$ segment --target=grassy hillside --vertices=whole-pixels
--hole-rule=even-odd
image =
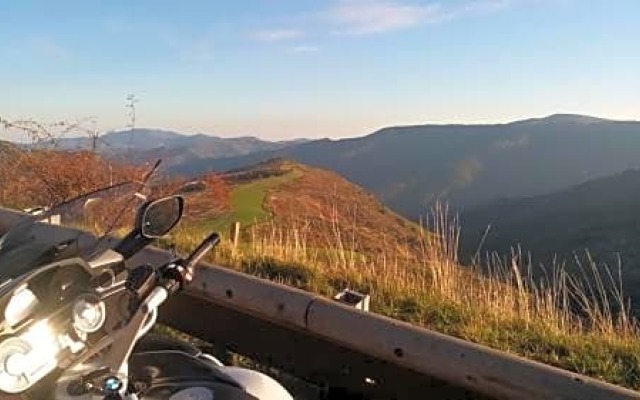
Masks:
[[[273,167],[273,175],[266,177],[240,181],[238,174],[234,178],[228,177],[229,182],[236,182],[235,186],[232,191],[232,202],[234,210],[229,219],[235,221],[239,221],[244,226],[251,225],[268,221],[271,215],[266,203],[267,195],[270,191],[275,190],[280,186],[291,181],[295,181],[302,176],[302,171],[296,168],[284,168]],[[269,167],[265,166],[265,172],[267,172]]]
[[[601,275],[603,286],[597,288],[581,286],[580,278],[561,271],[551,273],[546,281],[535,280],[528,272],[530,267],[524,258],[515,258],[506,263],[496,260],[490,265],[461,265],[457,255],[459,231],[444,209],[440,208],[430,216],[428,235],[384,208],[375,198],[332,173],[287,161],[277,161],[234,172],[226,178],[235,185],[237,215],[268,216],[267,222],[251,224],[241,246],[235,249],[226,239],[210,260],[221,265],[327,296],[349,287],[371,294],[373,311],[481,344],[636,389],[640,389],[640,339],[636,321],[628,315],[624,296]],[[181,249],[190,249],[209,232],[202,227],[182,226],[173,237]],[[258,198],[263,199],[263,210],[255,211]],[[394,230],[403,233],[397,236],[390,233]]]
[[[568,283],[568,278],[561,276],[553,284],[536,282],[526,275],[527,265],[521,262],[513,265],[493,265],[491,275],[482,274],[479,269],[459,265],[455,260],[455,229],[449,226],[440,226],[433,235],[423,235],[423,252],[418,260],[410,260],[390,253],[377,255],[356,251],[338,239],[340,233],[336,232],[335,245],[322,251],[303,241],[291,230],[273,225],[271,230],[255,234],[251,243],[234,250],[226,240],[210,261],[257,276],[290,285],[326,296],[332,296],[347,286],[372,295],[372,311],[487,346],[635,389],[640,389],[640,340],[635,321],[624,314],[612,314],[598,293],[578,290]],[[192,248],[207,232],[187,229],[177,233],[175,240],[181,249]],[[585,300],[575,310],[567,304],[578,298]],[[609,297],[608,304],[617,307],[617,297]]]
[[[640,202],[640,170],[630,170],[610,177],[595,180],[549,195],[501,201],[463,213],[461,218],[463,229],[462,240],[465,256],[472,257],[484,235],[483,252],[490,251],[506,254],[519,245],[524,251],[531,252],[534,264],[541,263],[550,265],[555,257],[558,262],[564,262],[575,269],[574,253],[583,254],[586,249],[596,261],[605,262],[614,267],[621,261],[623,282],[632,299],[640,299]],[[634,304],[636,309],[640,309],[640,304]],[[490,224],[490,228],[485,236],[485,231]]]
[[[329,168],[377,195],[393,209],[411,217],[426,212],[425,205],[443,196],[455,205],[468,207],[490,202],[500,198],[512,198],[545,194],[596,178],[613,174],[640,165],[640,123],[610,121],[578,116],[559,115],[548,118],[496,125],[429,125],[386,128],[365,137],[333,141],[323,140],[305,143],[280,150],[224,159],[194,160],[175,167],[174,171],[187,174],[210,169],[223,170],[246,166],[275,157],[289,158],[314,166]]]
[[[360,251],[382,253],[387,252],[395,254],[402,253],[406,256],[417,248],[418,226],[395,214],[373,196],[354,184],[329,171],[311,167],[295,162],[277,159],[227,173],[224,177],[231,186],[231,212],[206,225],[227,232],[231,224],[238,221],[244,229],[244,237],[259,235],[272,230],[274,225],[299,235],[299,240],[318,249],[336,246],[334,233],[340,231],[340,240],[349,242],[349,247]]]

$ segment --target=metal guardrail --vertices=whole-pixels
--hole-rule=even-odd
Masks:
[[[595,400],[640,399],[640,393],[546,365],[528,360],[371,313],[366,313],[314,294],[260,279],[217,266],[206,264],[189,289],[169,301],[161,312],[160,321],[210,342],[223,345],[234,351],[318,385],[343,389],[347,392],[378,398],[407,399],[411,398],[466,399],[470,398]],[[159,263],[167,260],[168,253],[155,249],[149,249],[136,256],[132,263]],[[0,233],[16,218],[13,212],[0,209]],[[47,227],[54,230],[67,228]]]

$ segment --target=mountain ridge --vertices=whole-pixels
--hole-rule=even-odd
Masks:
[[[625,169],[640,166],[640,122],[598,120],[597,124],[589,117],[570,115],[554,115],[538,121],[490,125],[427,125],[383,128],[367,136],[338,140],[316,140],[276,150],[257,152],[243,156],[193,160],[173,166],[172,172],[188,175],[208,170],[223,171],[257,163],[267,159],[281,157],[293,159],[312,166],[331,169],[373,192],[394,209],[411,218],[416,218],[427,211],[428,206],[438,200],[444,199],[460,209],[489,203],[501,197],[515,198],[549,193],[592,179],[617,173]]]
[[[226,138],[200,133],[188,135],[168,130],[143,128],[137,128],[133,130],[111,131],[96,138],[84,137],[63,138],[58,140],[53,144],[58,148],[65,150],[95,150],[108,158],[136,163],[151,161],[161,158],[164,164],[169,166],[204,158],[214,158],[226,156],[240,156],[256,152],[281,149],[301,143],[305,139],[299,139],[292,141],[270,141],[251,136]]]

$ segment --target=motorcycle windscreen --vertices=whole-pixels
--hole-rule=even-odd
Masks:
[[[0,295],[5,284],[44,265],[63,259],[79,255],[88,256],[95,253],[109,235],[126,231],[133,225],[136,209],[143,201],[144,197],[138,194],[144,184],[137,182],[123,182],[82,195],[52,207],[36,215],[27,214],[21,219],[4,235],[0,239]]]

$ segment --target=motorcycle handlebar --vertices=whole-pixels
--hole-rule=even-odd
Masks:
[[[198,247],[185,261],[185,268],[190,271],[192,271],[208,252],[212,250],[220,241],[220,237],[218,233],[213,233],[207,237]]]
[[[199,245],[195,251],[188,256],[186,260],[179,260],[173,263],[167,265],[161,269],[162,285],[170,293],[174,293],[181,289],[193,279],[194,270],[197,265],[204,257],[211,250],[220,242],[220,237],[218,233],[214,233],[209,236]]]

